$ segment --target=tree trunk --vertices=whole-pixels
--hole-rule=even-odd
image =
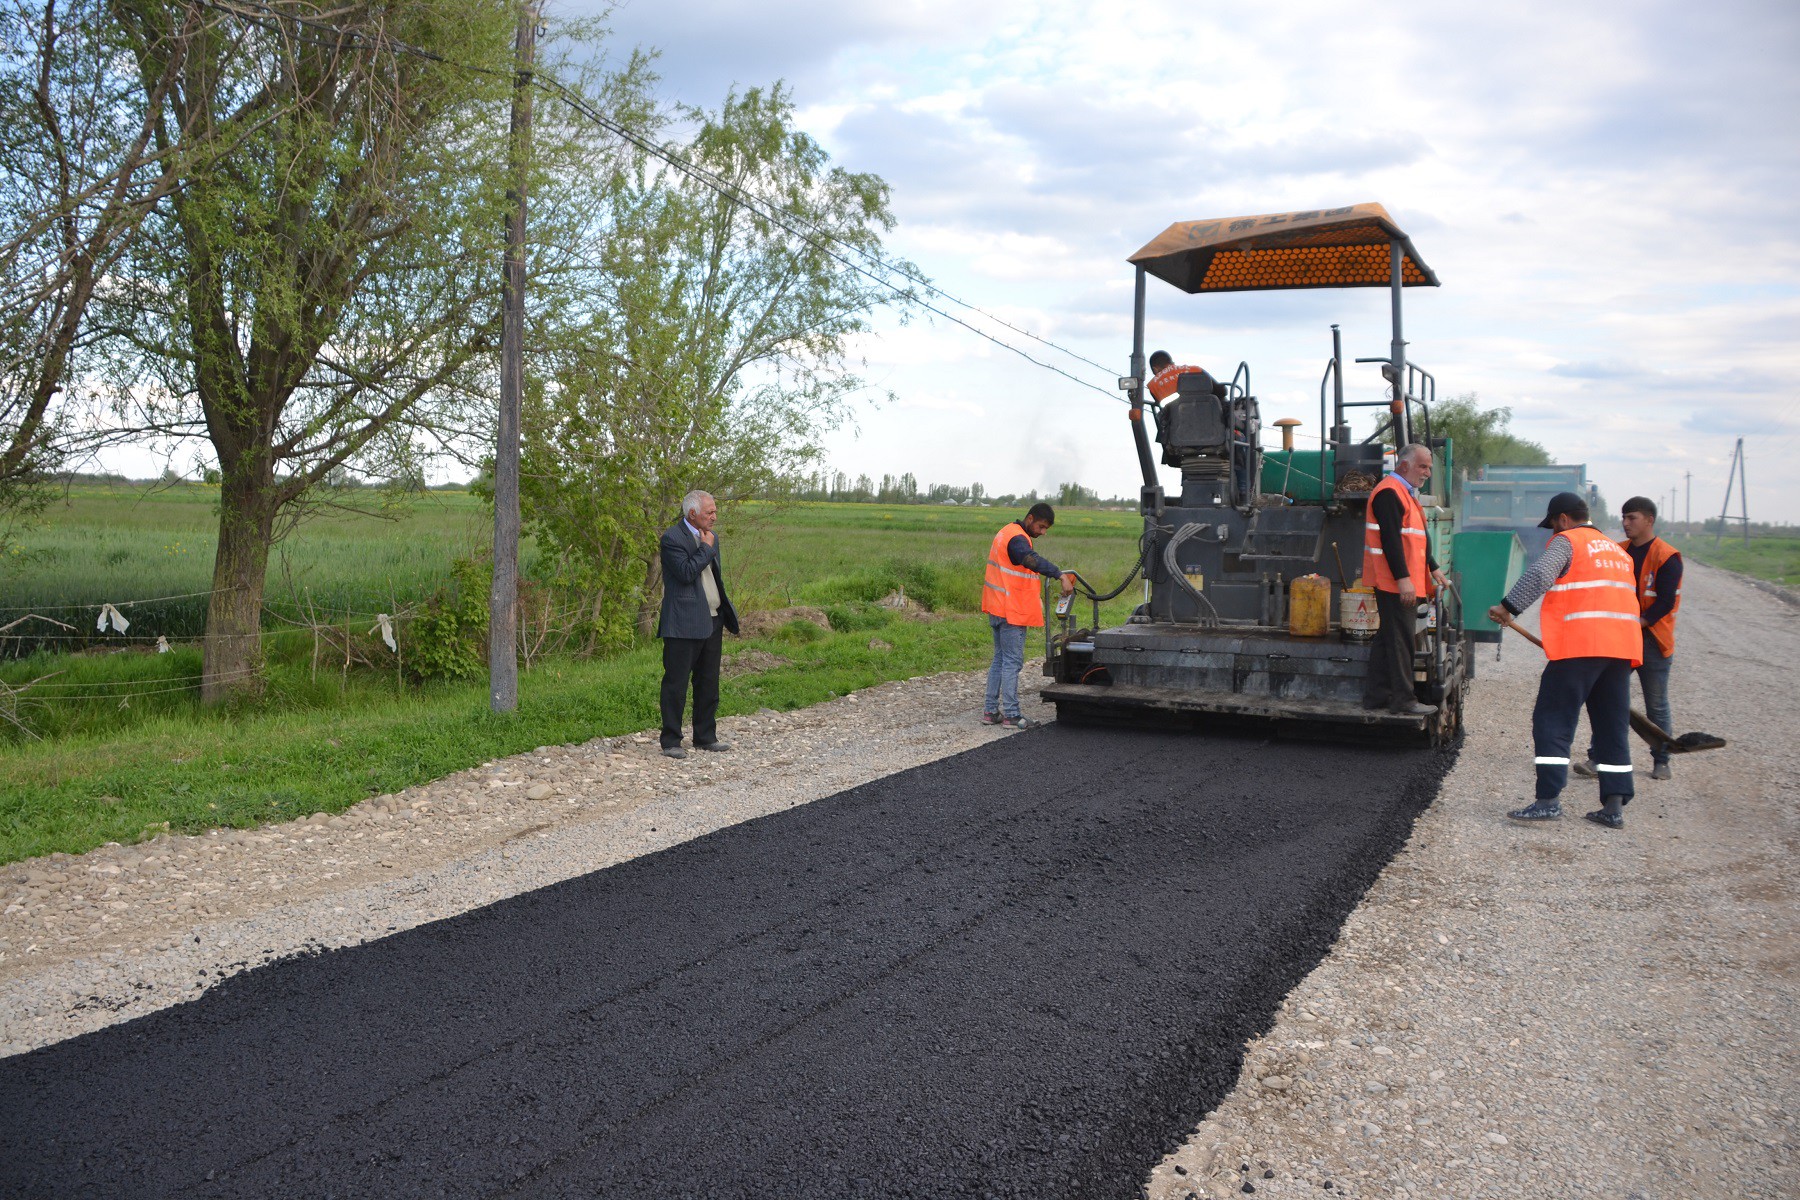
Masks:
[[[662,577],[660,557],[658,552],[652,556],[647,565],[644,589],[637,616],[637,631],[639,636],[647,639],[655,636],[660,613]]]
[[[202,700],[209,706],[239,695],[255,694],[261,688],[261,615],[276,506],[272,480],[232,483],[229,477],[222,487],[219,535],[203,650]]]

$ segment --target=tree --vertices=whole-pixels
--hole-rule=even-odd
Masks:
[[[271,118],[210,162],[181,164],[174,185],[134,239],[127,287],[105,301],[119,335],[113,358],[119,407],[165,435],[206,437],[220,470],[220,525],[203,657],[203,697],[210,703],[257,685],[264,580],[271,546],[339,467],[392,478],[411,464],[415,418],[483,391],[495,341],[497,270],[513,8],[500,0],[400,0],[384,5],[351,3],[322,15],[310,4],[268,2],[207,24],[181,44],[173,33],[189,9],[159,0],[118,0],[118,23],[146,92],[167,80],[152,143],[162,153],[186,136],[212,137],[235,113],[262,102]]]
[[[165,145],[153,143],[170,86],[185,64],[187,46],[211,18],[199,6],[182,6],[163,29],[159,73],[145,78],[135,70],[109,0],[46,0],[34,9],[18,0],[0,10],[0,544],[12,522],[41,508],[49,475],[109,439],[106,430],[77,426],[60,401],[94,339],[86,317],[91,303],[146,214],[175,184],[178,163],[204,161],[213,148],[266,115],[267,96],[258,94],[211,139],[194,139],[178,128]]]
[[[592,612],[599,643],[616,644],[629,636],[631,613],[648,633],[660,580],[655,539],[678,516],[679,497],[694,487],[710,491],[727,507],[736,499],[782,493],[820,459],[819,436],[841,420],[861,382],[846,364],[847,341],[867,329],[869,312],[900,297],[839,260],[854,251],[875,252],[891,223],[887,186],[878,177],[834,168],[817,142],[793,127],[792,97],[780,86],[730,94],[716,113],[682,112],[697,130],[679,154],[726,185],[724,192],[648,156],[598,191],[585,244],[595,247],[591,271],[570,273],[545,285],[559,294],[541,340],[552,375],[529,393],[521,490],[526,521],[559,573],[558,584],[579,593]],[[830,483],[833,496],[847,492],[852,482],[840,472]]]
[[[1430,410],[1430,431],[1433,437],[1449,436],[1452,440],[1455,466],[1475,476],[1484,465],[1545,465],[1553,460],[1543,445],[1517,437],[1509,432],[1511,410],[1507,407],[1482,409],[1477,393],[1469,392],[1439,402]]]

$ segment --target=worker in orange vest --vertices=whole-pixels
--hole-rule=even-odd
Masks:
[[[1176,364],[1168,352],[1159,349],[1150,355],[1149,365],[1153,373],[1145,387],[1152,398],[1161,403],[1177,393],[1180,375],[1203,373],[1203,368],[1195,365]],[[1234,423],[1231,434],[1233,468],[1240,496],[1247,495],[1250,489],[1249,472],[1249,443],[1242,430]]]
[[[1432,596],[1445,579],[1430,553],[1422,508],[1417,496],[1432,470],[1432,455],[1426,446],[1414,443],[1400,448],[1394,470],[1371,490],[1366,508],[1362,581],[1376,591],[1378,627],[1370,648],[1363,703],[1368,709],[1386,709],[1413,717],[1435,714],[1436,706],[1420,702],[1415,694],[1414,667],[1417,601]]]
[[[982,723],[1010,728],[1025,728],[1039,723],[1020,714],[1017,682],[1024,663],[1024,648],[1027,629],[1045,625],[1038,581],[1040,576],[1060,579],[1063,596],[1073,592],[1075,577],[1035,552],[1034,540],[1043,537],[1055,522],[1054,510],[1048,503],[1035,503],[1024,517],[1001,528],[991,542],[984,574],[981,610],[989,616],[994,648],[989,673]]]
[[[1646,716],[1665,732],[1674,733],[1668,688],[1675,642],[1674,629],[1680,604],[1683,563],[1681,554],[1654,533],[1658,513],[1653,500],[1640,496],[1626,500],[1621,507],[1621,521],[1627,538],[1621,545],[1633,560],[1642,629],[1642,662],[1636,672],[1644,697]],[[1652,780],[1667,780],[1672,777],[1667,744],[1659,744],[1652,749]],[[1576,775],[1596,777],[1592,746],[1585,762],[1572,765]]]
[[[1193,365],[1177,365],[1167,351],[1157,350],[1150,355],[1149,364],[1153,374],[1146,386],[1151,397],[1159,403],[1168,399],[1176,393],[1180,374],[1201,373],[1203,368]]]
[[[1559,796],[1568,779],[1570,747],[1582,707],[1587,709],[1593,737],[1594,768],[1599,781],[1601,809],[1584,814],[1586,819],[1613,830],[1623,828],[1622,810],[1634,793],[1629,743],[1630,677],[1642,660],[1642,629],[1632,559],[1617,543],[1590,524],[1588,505],[1578,494],[1564,492],[1552,497],[1540,527],[1554,531],[1546,549],[1488,616],[1497,623],[1506,623],[1542,597],[1541,634],[1547,658],[1532,717],[1537,782],[1535,803],[1506,815],[1527,822],[1560,818]]]

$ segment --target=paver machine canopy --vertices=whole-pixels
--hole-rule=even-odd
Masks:
[[[1444,741],[1457,735],[1468,665],[1455,589],[1426,607],[1415,658],[1419,698],[1439,708],[1430,718],[1364,709],[1359,698],[1367,669],[1369,624],[1359,588],[1369,492],[1381,478],[1385,454],[1412,441],[1434,449],[1433,492],[1423,497],[1440,566],[1449,561],[1450,446],[1428,431],[1436,379],[1408,359],[1402,325],[1403,288],[1438,285],[1437,277],[1383,207],[1372,203],[1329,209],[1177,222],[1129,257],[1136,270],[1131,374],[1119,382],[1129,396],[1131,426],[1142,473],[1144,601],[1124,626],[1100,630],[1097,593],[1090,627],[1081,628],[1073,605],[1049,637],[1044,699],[1057,705],[1060,718],[1134,720],[1148,715],[1221,716],[1321,725],[1390,726]],[[1281,451],[1261,448],[1261,413],[1244,363],[1227,382],[1199,369],[1179,374],[1176,393],[1160,403],[1146,395],[1145,296],[1151,275],[1186,293],[1361,287],[1388,287],[1393,321],[1388,355],[1356,361],[1378,364],[1389,394],[1374,401],[1346,401],[1339,327],[1320,385],[1320,450],[1294,449],[1288,420]],[[1297,582],[1312,600],[1328,585],[1325,626],[1294,620]],[[1375,433],[1353,439],[1345,411],[1356,406],[1386,410]],[[1180,471],[1180,491],[1171,497],[1158,474],[1159,461]],[[1160,456],[1153,451],[1145,413],[1154,416]]]

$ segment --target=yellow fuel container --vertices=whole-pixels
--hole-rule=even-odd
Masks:
[[[1293,580],[1290,585],[1289,598],[1289,633],[1295,636],[1324,637],[1329,634],[1331,597],[1330,581],[1315,572]]]

